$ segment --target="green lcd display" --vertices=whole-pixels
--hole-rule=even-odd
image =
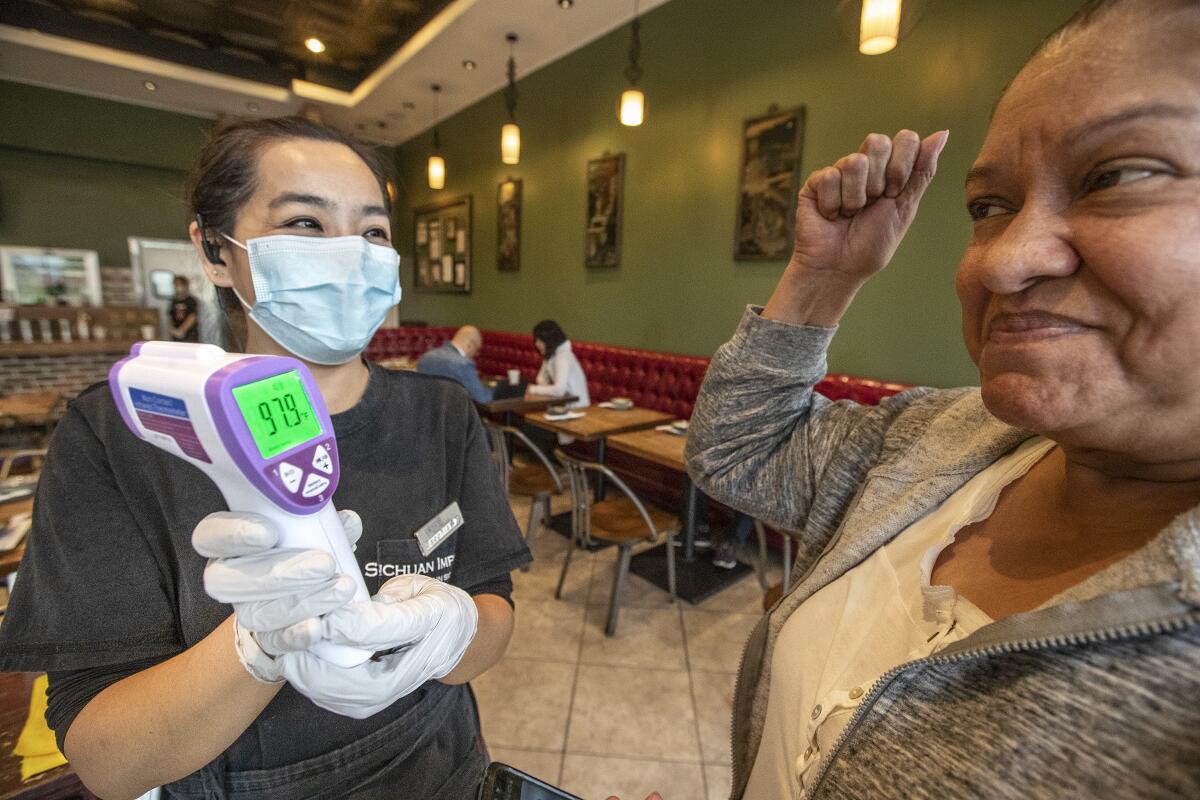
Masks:
[[[321,426],[314,412],[297,370],[292,371],[233,388],[232,393],[262,457],[269,458],[321,435]]]

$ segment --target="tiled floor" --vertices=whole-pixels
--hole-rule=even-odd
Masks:
[[[753,574],[696,607],[682,601],[670,604],[666,593],[632,574],[626,583],[616,637],[603,635],[616,549],[574,554],[561,601],[553,597],[565,553],[566,539],[545,530],[534,541],[535,562],[527,573],[515,572],[516,629],[506,656],[500,664],[473,682],[491,755],[589,800],[603,800],[613,794],[625,800],[642,800],[652,791],[662,791],[666,800],[724,800],[729,794],[729,729],[734,679],[743,643],[761,612],[762,590]],[[513,510],[522,526],[529,515],[527,502],[514,497]],[[769,577],[776,582],[780,574],[775,566]]]

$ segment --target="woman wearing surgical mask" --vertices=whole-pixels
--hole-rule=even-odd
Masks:
[[[509,572],[530,560],[492,468],[480,422],[462,387],[414,373],[392,373],[364,363],[360,354],[400,296],[397,255],[389,239],[388,199],[381,170],[372,153],[336,131],[299,117],[242,122],[219,131],[203,150],[189,190],[192,241],[225,307],[232,349],[300,358],[309,366],[332,416],[342,465],[335,501],[373,599],[352,604],[353,580],[337,574],[327,553],[276,548],[280,533],[266,518],[228,511],[217,488],[189,465],[136,438],[125,428],[105,384],[87,390],[74,402],[53,438],[35,503],[35,526],[0,639],[0,669],[50,672],[48,719],[72,765],[92,792],[105,797],[133,797],[161,784],[169,797],[208,798],[377,797],[472,798],[488,759],[468,682],[501,659],[513,626]],[[375,650],[376,658],[354,668],[338,668],[306,652],[321,639]],[[416,533],[444,512],[459,525],[445,538],[418,537]]]

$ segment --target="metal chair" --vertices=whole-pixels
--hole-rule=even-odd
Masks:
[[[531,545],[535,534],[548,523],[551,515],[551,497],[566,491],[566,479],[547,457],[524,432],[515,427],[502,425],[490,420],[484,420],[493,461],[507,493],[525,496],[531,499],[530,513],[525,532],[526,545]],[[530,451],[536,459],[537,463],[513,466],[510,459],[509,442],[514,439],[521,441]]]
[[[769,587],[766,571],[768,550],[765,531],[762,522],[754,517],[753,524],[757,539],[759,553],[757,575],[760,587],[765,590]]]
[[[615,635],[620,604],[620,597],[631,560],[633,545],[639,542],[658,542],[660,533],[665,534],[670,601],[675,602],[676,578],[674,555],[675,547],[674,538],[679,529],[678,517],[645,505],[615,473],[603,464],[573,458],[557,448],[554,455],[566,469],[572,496],[572,542],[566,553],[555,596],[560,598],[572,556],[577,547],[590,545],[594,539],[618,545],[619,552],[606,623],[606,636]],[[589,493],[589,472],[602,476],[623,495],[593,502]]]
[[[776,529],[781,537],[781,542],[783,574],[782,582],[767,588],[765,578],[765,570],[760,573],[760,582],[766,590],[764,595],[763,604],[764,611],[769,611],[780,598],[788,593],[791,587],[792,559],[792,533],[781,529]],[[765,537],[760,539],[760,551],[765,559],[766,546]]]

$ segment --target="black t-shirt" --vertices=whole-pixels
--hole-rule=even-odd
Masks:
[[[34,525],[0,634],[0,669],[10,671],[46,670],[51,673],[49,720],[62,742],[67,728],[88,700],[112,682],[179,653],[203,639],[232,612],[203,592],[202,573],[206,562],[190,545],[191,532],[204,515],[228,508],[214,484],[195,467],[133,436],[121,419],[106,384],[98,384],[77,397],[55,431],[34,502]],[[372,594],[392,574],[419,571],[475,593],[511,594],[510,570],[531,561],[488,453],[483,427],[464,388],[448,380],[371,367],[368,389],[356,407],[332,417],[342,466],[334,505],[359,512],[365,527],[355,552]],[[316,757],[355,742],[424,704],[434,705],[454,688],[432,681],[368,720],[355,720],[321,710],[287,685],[225,754],[225,767],[232,771],[274,769]],[[462,508],[463,525],[425,559],[413,534],[454,500]],[[458,715],[462,725],[475,725],[472,714]],[[396,741],[396,748],[413,747],[413,742]]]
[[[190,295],[182,299],[173,299],[170,306],[169,314],[172,326],[178,329],[190,316],[198,314],[198,301]],[[199,342],[198,316],[197,321],[180,339],[172,336],[173,341]]]

